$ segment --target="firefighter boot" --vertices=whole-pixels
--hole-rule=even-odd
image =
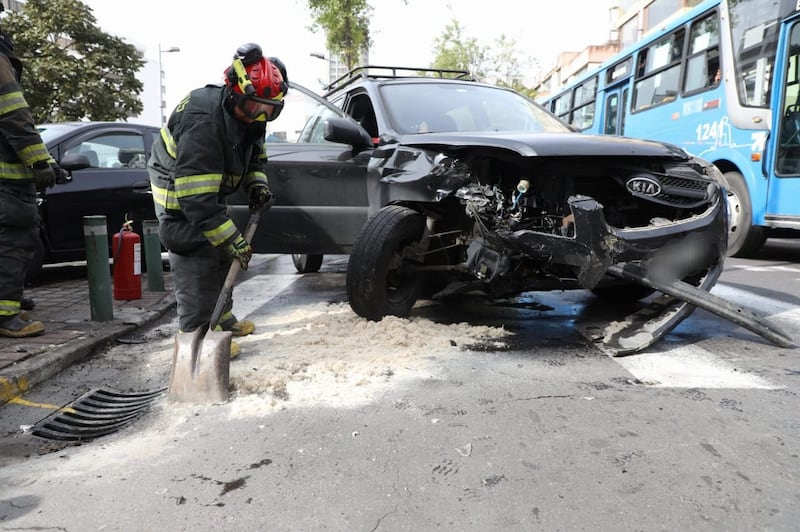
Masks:
[[[255,326],[253,322],[249,320],[238,321],[236,317],[231,313],[225,313],[220,321],[221,330],[230,331],[234,337],[239,337],[248,335],[255,331]]]
[[[18,315],[14,315],[9,317],[0,318],[0,336],[16,338],[22,338],[36,336],[44,333],[44,325],[39,321],[28,321],[23,319]]]
[[[232,359],[238,356],[241,352],[241,348],[237,342],[231,341],[230,352],[230,358]]]
[[[237,342],[231,340],[230,351],[230,358],[232,359],[238,356],[241,352],[241,348]],[[219,331],[223,330],[221,326],[217,325],[214,329],[215,331]]]

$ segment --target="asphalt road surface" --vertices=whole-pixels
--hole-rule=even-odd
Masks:
[[[231,362],[231,399],[223,405],[192,405],[155,399],[148,412],[115,433],[79,445],[33,437],[31,426],[88,391],[107,387],[126,392],[158,389],[169,384],[175,320],[170,318],[40,386],[18,403],[0,408],[0,529],[133,530],[796,530],[800,517],[800,349],[777,348],[750,332],[703,311],[697,311],[660,342],[640,355],[612,358],[577,333],[573,323],[595,302],[587,292],[534,294],[491,304],[467,297],[450,307],[423,302],[408,320],[386,319],[377,324],[358,319],[346,305],[344,290],[345,257],[327,257],[320,274],[296,275],[287,256],[258,258],[235,290],[236,313],[257,323],[256,333],[241,340],[242,355]],[[758,260],[730,259],[714,293],[763,315],[800,339],[800,240],[771,241]]]

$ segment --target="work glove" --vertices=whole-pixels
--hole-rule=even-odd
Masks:
[[[60,169],[57,164],[46,161],[39,161],[33,164],[32,168],[34,176],[34,181],[36,189],[40,192],[55,185],[56,181],[56,175],[55,168]]]
[[[255,183],[250,187],[249,194],[249,207],[251,211],[259,211],[272,202],[273,196],[268,186],[264,183]]]
[[[226,252],[239,262],[242,270],[247,270],[248,265],[252,255],[252,247],[247,242],[242,235],[238,235],[235,240],[226,246]]]

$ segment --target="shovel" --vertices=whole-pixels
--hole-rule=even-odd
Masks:
[[[181,402],[218,404],[227,402],[229,395],[229,370],[232,333],[228,331],[214,331],[226,306],[232,295],[233,285],[241,268],[240,261],[233,259],[207,328],[201,327],[192,332],[176,334],[175,347],[168,396],[170,400]],[[250,243],[257,226],[261,211],[251,211],[251,215],[244,233],[245,240]]]

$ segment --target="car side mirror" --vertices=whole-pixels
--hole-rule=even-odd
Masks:
[[[91,167],[91,163],[89,159],[86,155],[77,153],[70,153],[72,154],[65,155],[58,163],[61,168],[70,172],[77,170],[80,170]]]
[[[365,129],[351,119],[340,117],[331,117],[326,120],[324,126],[324,137],[327,141],[352,145],[355,153],[359,153],[363,151],[374,147],[373,140]]]

